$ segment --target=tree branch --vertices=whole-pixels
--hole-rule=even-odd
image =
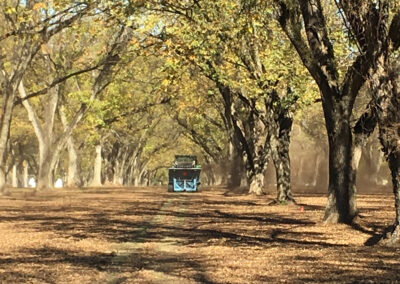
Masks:
[[[16,100],[15,99],[14,105],[18,105],[22,103],[23,101],[37,96],[46,94],[50,89],[72,77],[80,75],[94,70],[101,66],[99,63],[98,65],[89,67],[85,69],[74,72],[62,77],[54,79],[52,83],[38,91],[29,94],[22,98],[23,97],[21,97]]]

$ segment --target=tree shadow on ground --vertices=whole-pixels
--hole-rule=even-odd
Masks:
[[[368,281],[379,282],[396,280],[399,262],[392,260],[396,251],[383,248],[374,248],[334,243],[322,232],[313,231],[318,224],[309,215],[302,215],[291,207],[292,213],[286,212],[285,207],[268,209],[266,215],[259,200],[239,200],[232,197],[223,197],[221,192],[212,196],[164,194],[142,193],[141,197],[129,198],[105,194],[94,198],[97,202],[93,204],[86,193],[80,201],[72,200],[70,206],[63,207],[62,203],[42,205],[38,202],[22,208],[1,208],[0,213],[2,221],[17,225],[19,229],[34,230],[38,232],[50,231],[56,234],[58,238],[79,240],[89,238],[95,238],[122,245],[126,243],[138,244],[135,249],[122,253],[96,253],[82,252],[49,247],[22,250],[15,255],[0,255],[0,266],[10,267],[19,264],[36,264],[42,267],[52,267],[57,264],[68,264],[83,270],[104,271],[111,274],[119,270],[134,273],[141,270],[155,271],[171,277],[181,277],[203,283],[213,283],[207,272],[217,270],[216,262],[200,254],[177,253],[178,248],[210,249],[223,247],[235,250],[253,250],[254,258],[258,258],[257,251],[278,250],[287,250],[288,254],[275,261],[281,262],[286,274],[284,279],[294,279],[300,282],[363,282]],[[381,225],[375,220],[369,218],[361,223],[353,225],[354,233],[361,232],[374,237]],[[250,282],[276,282],[280,280],[279,276],[263,274],[257,271],[250,280],[241,278]],[[311,204],[298,204],[308,211],[322,211],[324,207]],[[36,277],[16,270],[14,276],[22,281]],[[170,245],[177,250],[171,251],[156,248],[143,250],[149,244],[162,247]],[[310,267],[310,271],[297,271],[285,268],[291,266]],[[215,257],[223,267],[224,256],[216,253]],[[116,282],[129,281],[123,277],[115,276]],[[322,251],[318,256],[313,255],[314,251]],[[0,280],[10,278],[10,276],[0,276]],[[298,255],[303,251],[308,251],[306,255]],[[57,282],[49,275],[50,282]],[[44,282],[37,276],[36,281]],[[329,254],[329,258],[325,258],[324,253]]]
[[[115,282],[115,275],[126,273],[134,273],[143,270],[161,272],[166,278],[171,277],[177,280],[186,280],[190,279],[202,283],[214,283],[205,276],[205,271],[201,264],[201,260],[195,256],[187,254],[181,254],[172,252],[145,250],[141,249],[120,254],[113,253],[87,253],[51,247],[36,249],[28,249],[20,250],[17,254],[25,256],[9,257],[0,256],[0,265],[28,265],[33,264],[48,267],[55,267],[61,265],[66,265],[72,269],[78,271],[86,271],[91,270],[109,273],[104,280],[103,278],[104,283]],[[35,280],[44,283],[55,283],[56,279],[49,274],[47,279],[40,278],[35,274],[29,274],[18,271],[8,272],[8,275],[1,275],[0,279],[13,279],[17,282],[24,280]],[[129,279],[125,277],[120,277],[118,282],[122,283]]]

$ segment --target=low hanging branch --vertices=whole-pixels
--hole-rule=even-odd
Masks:
[[[120,120],[121,118],[140,113],[146,112],[149,108],[160,105],[169,103],[171,99],[170,97],[165,97],[160,100],[160,101],[143,105],[130,111],[123,113],[117,116],[112,117],[105,120],[104,119],[104,124],[109,125]],[[95,128],[101,128],[102,126],[103,125],[99,125]]]
[[[54,79],[52,83],[38,91],[30,93],[24,97],[21,97],[15,100],[14,105],[18,105],[22,103],[25,100],[42,95],[46,94],[50,89],[61,83],[62,83],[71,78],[97,69],[102,65],[100,64],[96,64],[98,65],[93,66],[71,73],[59,78]]]

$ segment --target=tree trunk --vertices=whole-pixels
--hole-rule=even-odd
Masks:
[[[17,169],[17,165],[14,164],[12,168],[12,187],[16,188],[17,187],[18,187]]]
[[[396,212],[394,224],[385,230],[380,241],[381,244],[389,246],[399,246],[400,240],[400,151],[395,152],[388,156],[388,161],[392,179],[394,197],[395,201],[395,212]]]
[[[263,168],[260,168],[260,170],[254,171],[250,173],[249,174],[249,194],[261,195],[265,194],[264,187],[264,182],[265,168],[263,171]]]
[[[135,187],[139,187],[140,184],[139,179],[136,175],[134,178],[133,186],[134,184]]]
[[[312,179],[311,184],[314,188],[315,187],[317,186],[320,175],[321,169],[320,170],[321,166],[322,159],[320,154],[316,154],[315,164],[314,171],[313,179]]]
[[[7,149],[7,145],[9,137],[10,127],[11,122],[14,103],[15,93],[11,86],[3,84],[2,89],[2,111],[0,119],[0,193],[5,192],[6,182],[6,171]]]
[[[277,188],[277,202],[281,204],[288,202],[294,202],[294,200],[291,191],[291,178],[290,171],[291,173],[290,165],[289,148],[289,144],[285,142],[276,140],[274,143],[271,143],[271,147],[272,157],[275,167],[276,174]]]
[[[46,155],[44,159],[39,163],[39,168],[37,180],[37,190],[40,191],[52,190],[54,186],[53,179],[53,170],[55,166],[56,163],[51,155]],[[48,158],[46,157],[51,156]]]
[[[264,180],[266,169],[268,165],[268,161],[270,156],[270,149],[259,148],[258,151],[254,151],[253,154],[254,156],[252,162],[246,161],[250,164],[246,166],[248,167],[247,173],[249,185],[249,194],[261,195],[265,194],[264,187]]]
[[[392,179],[394,197],[395,199],[395,209],[396,213],[395,226],[399,226],[400,224],[400,150],[398,153],[394,153],[390,155],[388,161]]]
[[[0,189],[0,194],[2,194],[6,192],[6,176],[4,171],[1,167],[0,169],[0,184],[2,187]]]
[[[389,168],[391,173],[395,203],[396,218],[392,229],[389,233],[384,243],[389,245],[400,244],[400,194],[399,190],[400,186],[400,89],[397,82],[400,78],[400,74],[391,69],[389,58],[387,54],[385,56],[381,56],[375,73],[372,79],[373,93],[377,108],[379,131],[379,138],[381,145],[389,164]],[[399,21],[400,23],[400,14]]]
[[[276,172],[277,190],[277,202],[281,204],[288,202],[292,203],[295,202],[291,192],[291,168],[289,152],[291,131],[292,129],[293,119],[289,110],[281,106],[275,111],[278,111],[274,118],[274,123],[273,127],[270,127],[273,132],[271,136],[271,150]]]
[[[352,150],[352,137],[349,119],[349,117],[338,111],[331,112],[331,116],[337,116],[331,120],[333,127],[327,126],[329,146],[329,175],[328,196],[328,200],[325,211],[324,221],[330,223],[351,223],[356,215],[356,205],[354,201],[354,178],[352,170],[353,155]]]
[[[123,174],[122,174],[124,170],[124,165],[125,161],[123,159],[121,163],[120,161],[119,163],[118,159],[115,163],[115,167],[113,177],[113,185],[119,186],[123,185]]]
[[[138,159],[137,155],[136,155],[133,161],[132,168],[132,172],[131,170],[133,180],[133,184],[135,187],[139,186],[139,182],[138,178],[139,172],[138,166],[139,167]]]
[[[354,142],[356,143],[353,143],[352,151],[353,151],[352,155],[351,170],[351,177],[350,184],[351,188],[350,191],[349,200],[350,212],[355,215],[351,218],[353,218],[357,215],[356,198],[357,189],[356,184],[356,180],[359,166],[362,154],[362,146],[358,143]]]
[[[72,136],[73,135],[69,136],[67,140],[68,162],[67,184],[66,185],[67,187],[74,188],[81,184],[81,179],[78,173],[78,157],[75,146],[75,142]],[[68,131],[68,122],[63,108],[61,107],[59,110],[60,119],[64,129],[64,131]]]
[[[247,149],[246,154],[246,159],[244,160],[247,170],[248,174],[249,186],[249,194],[261,195],[265,194],[264,187],[264,181],[265,173],[267,168],[271,153],[271,149],[269,144],[270,140],[269,130],[261,120],[261,119],[251,112],[250,113],[251,120],[249,120],[247,126],[242,126],[242,133],[247,133],[251,136],[248,142],[244,145]]]
[[[78,172],[78,155],[77,155],[73,139],[71,136],[67,141],[68,157],[68,164],[67,183],[67,187],[73,188],[80,184],[80,180]]]
[[[90,186],[97,187],[101,186],[102,185],[101,178],[102,160],[102,156],[101,154],[102,150],[102,146],[101,145],[97,145],[96,148],[96,157],[94,163],[94,168],[93,179],[90,185]]]
[[[382,151],[379,151],[374,160],[376,161],[371,165],[373,172],[371,175],[372,183],[375,185],[379,185],[383,184],[379,174],[382,165],[384,154]]]
[[[23,187],[26,188],[28,187],[28,163],[27,161],[23,161]]]
[[[241,180],[243,176],[245,171],[243,161],[243,157],[240,153],[239,147],[234,145],[234,143],[230,142],[229,145],[229,154],[230,158],[229,165],[229,175],[227,185],[230,188],[236,188],[241,186]]]

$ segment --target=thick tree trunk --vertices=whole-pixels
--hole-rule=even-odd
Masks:
[[[329,175],[328,200],[325,211],[324,221],[330,223],[351,223],[356,215],[357,207],[356,209],[354,186],[354,174],[352,170],[353,155],[351,130],[348,116],[338,113],[339,112],[333,113],[331,114],[338,116],[331,119],[335,122],[332,128],[327,127],[328,129],[329,153]]]
[[[94,166],[93,179],[90,185],[90,186],[97,187],[101,186],[102,185],[101,178],[102,160],[102,156],[101,154],[102,150],[102,146],[101,145],[97,145],[96,148],[96,157],[94,162]]]
[[[113,184],[113,180],[116,169],[115,170],[115,165],[116,165],[114,161],[111,161],[107,159],[106,155],[103,154],[104,172],[103,174],[104,176],[105,181],[104,182],[105,185],[109,185]]]
[[[67,187],[73,188],[80,184],[80,178],[78,172],[78,156],[75,147],[74,142],[72,137],[71,137],[67,140],[68,158],[68,164],[67,183]]]
[[[54,174],[56,170],[56,167],[58,163],[59,157],[64,145],[60,143],[54,143],[50,144],[51,137],[46,136],[42,138],[43,144],[39,146],[39,168],[37,180],[37,191],[46,190],[52,190],[54,187]]]
[[[73,137],[72,135],[68,137],[66,142],[67,146],[68,156],[68,163],[67,182],[66,186],[72,188],[74,188],[82,184],[81,178],[79,174],[78,167],[78,163],[80,163],[80,160],[77,154],[77,152],[75,146],[75,142]],[[63,107],[60,107],[59,111],[60,119],[64,129],[64,131],[68,131],[68,122]]]
[[[53,170],[56,164],[54,160],[50,157],[51,158],[46,158],[42,161],[40,162],[37,180],[37,190],[40,191],[52,190],[54,186],[53,179]]]
[[[287,143],[282,143],[282,141],[276,141],[276,146],[275,143],[271,143],[272,147],[272,158],[275,166],[277,186],[277,202],[281,204],[288,202],[294,202],[294,200],[291,191],[291,177],[290,173],[291,171],[290,167],[289,146]]]
[[[395,209],[396,215],[394,224],[386,229],[380,241],[381,245],[392,246],[399,246],[400,242],[400,151],[399,151],[388,156],[388,161],[392,179],[394,197],[395,201]]]
[[[132,160],[128,162],[126,169],[124,172],[124,184],[127,185],[132,185],[133,180],[132,177],[132,166],[133,168],[132,164],[133,164]]]
[[[139,186],[139,182],[138,178],[139,172],[139,168],[138,170],[139,165],[137,156],[136,155],[133,161],[132,167],[131,174],[133,180],[133,184],[135,187]]]
[[[6,176],[4,171],[1,167],[0,169],[0,184],[2,187],[0,189],[0,194],[5,193],[6,191]]]
[[[113,185],[119,186],[123,185],[123,180],[124,162],[125,164],[124,160],[121,162],[120,162],[117,160],[115,164],[115,167],[113,177]]]
[[[264,179],[266,171],[271,154],[271,150],[269,145],[270,139],[268,129],[261,120],[257,116],[250,112],[251,119],[246,126],[242,125],[242,133],[249,133],[251,136],[248,142],[243,147],[247,149],[246,153],[246,157],[244,160],[247,170],[247,174],[249,182],[249,194],[261,195],[265,194],[264,187]]]
[[[400,224],[400,150],[398,153],[394,153],[390,155],[388,161],[392,179],[394,197],[395,199],[395,209],[396,213],[395,226],[399,226]]]
[[[245,170],[243,162],[243,155],[240,154],[240,150],[238,146],[236,146],[231,142],[229,145],[229,152],[230,156],[229,167],[229,176],[227,186],[230,188],[236,188],[241,186],[241,182],[242,178],[245,174]]]
[[[258,151],[253,154],[257,155],[255,159],[253,159],[251,166],[248,166],[247,174],[248,178],[249,186],[249,194],[261,195],[265,194],[264,187],[264,179],[266,170],[268,163],[267,161],[269,160],[270,152],[269,150],[266,150],[267,153]]]
[[[6,171],[7,149],[7,145],[9,137],[10,127],[11,122],[14,103],[15,93],[11,86],[6,86],[8,85],[3,84],[2,91],[2,110],[0,120],[0,193],[5,192],[6,180]]]
[[[289,151],[291,130],[292,130],[293,119],[288,109],[282,107],[278,109],[280,115],[276,115],[275,127],[274,131],[275,135],[271,135],[271,146],[272,158],[274,162],[276,172],[277,190],[277,203],[283,204],[288,202],[292,203],[295,202],[291,192],[291,167]]]
[[[139,179],[136,175],[136,177],[134,177],[133,185],[136,187],[139,187],[140,185]]]
[[[394,225],[382,243],[389,245],[400,245],[400,180],[400,90],[398,83],[400,76],[396,71],[391,69],[389,57],[381,56],[375,73],[372,79],[373,92],[374,98],[378,107],[378,111],[379,139],[386,157],[388,161],[391,174],[395,201],[395,208],[396,216]],[[400,24],[400,14],[399,16],[399,26]]]
[[[258,171],[253,171],[250,173],[249,174],[249,194],[261,195],[265,194],[264,187],[264,180],[265,170],[260,169],[262,170]]]

